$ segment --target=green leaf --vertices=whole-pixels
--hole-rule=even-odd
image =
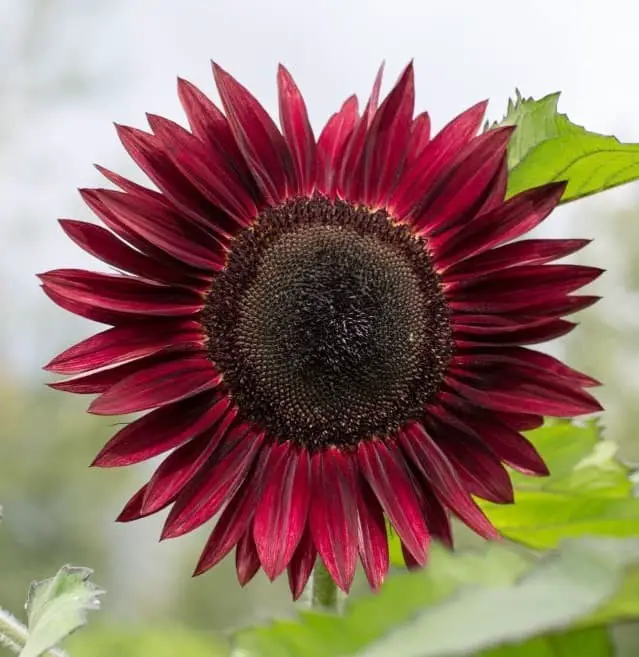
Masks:
[[[433,550],[429,567],[419,572],[391,577],[379,593],[350,601],[342,617],[305,611],[297,621],[278,621],[267,627],[246,630],[236,635],[234,645],[235,655],[267,657],[348,657],[446,657],[450,655],[472,655],[491,649],[484,657],[513,655],[529,657],[545,654],[530,648],[545,649],[547,655],[583,654],[579,651],[570,652],[571,646],[597,646],[597,657],[606,657],[608,645],[600,628],[602,622],[639,617],[639,589],[634,585],[639,562],[639,539],[624,540],[593,538],[566,541],[558,549],[537,560],[512,546],[490,544],[483,553],[463,552],[452,554],[439,547]],[[507,645],[513,647],[498,653],[497,648]],[[553,638],[564,632],[570,632],[566,637]]]
[[[312,612],[301,613],[301,622],[287,621],[276,621],[271,626],[244,631],[235,636],[236,653],[267,657],[320,657],[356,654],[359,649],[390,631],[397,625],[412,619],[422,607],[436,604],[453,596],[457,590],[467,585],[509,586],[530,567],[530,558],[500,544],[488,544],[483,553],[451,553],[439,545],[432,546],[429,569],[414,573],[402,573],[387,580],[379,595],[363,597],[349,604],[344,617],[340,617]]]
[[[90,632],[80,632],[71,637],[66,644],[70,655],[76,657],[229,657],[230,649],[228,643],[218,636],[173,625],[164,621],[161,625],[141,627],[137,624],[126,624],[92,625]]]
[[[523,98],[517,90],[515,101],[509,101],[507,113],[499,125],[517,125],[509,147],[509,166],[508,195],[511,196],[530,188],[554,181],[567,180],[568,185],[562,199],[564,203],[639,179],[639,144],[624,144],[614,137],[590,132],[571,122],[565,114],[558,113],[557,108],[559,93],[551,94],[541,99]]]
[[[528,433],[527,437],[535,446],[546,462],[551,473],[549,477],[539,478],[528,477],[515,472],[511,473],[515,491],[515,505],[498,505],[483,501],[479,503],[491,520],[505,537],[538,549],[554,547],[564,538],[595,534],[614,537],[639,536],[639,499],[632,497],[632,486],[629,469],[616,460],[616,444],[601,439],[600,430],[596,422],[592,421],[580,426],[565,421]]]
[[[595,419],[580,425],[565,421],[555,423],[527,433],[526,437],[532,443],[548,465],[551,474],[547,477],[531,477],[512,471],[511,478],[517,491],[545,491],[561,493],[595,493],[608,497],[627,497],[631,495],[632,489],[629,469],[616,459],[617,446],[614,442],[602,440],[601,428]]]
[[[477,657],[574,657],[580,655],[588,655],[588,657],[613,657],[613,646],[607,629],[600,627],[581,630],[575,630],[560,634],[534,638],[518,645],[505,646],[481,652]]]
[[[634,619],[639,618],[639,565],[635,564],[628,566],[622,587],[618,591],[616,596],[599,609],[589,618],[585,622],[586,624],[601,623],[609,623]]]
[[[63,566],[53,578],[33,583],[30,588],[26,607],[28,617],[29,637],[19,657],[37,657],[60,642],[64,638],[86,623],[86,611],[99,609],[99,596],[104,592],[89,580],[93,572],[90,568]]]

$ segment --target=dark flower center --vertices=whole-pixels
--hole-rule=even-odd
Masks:
[[[233,239],[226,267],[214,280],[202,318],[209,338],[209,351],[244,418],[258,423],[280,440],[291,440],[311,448],[332,444],[350,446],[365,438],[390,435],[407,421],[421,417],[424,405],[439,391],[453,350],[448,307],[423,241],[412,234],[405,226],[394,224],[387,213],[316,197],[293,200],[264,212],[251,227]]]

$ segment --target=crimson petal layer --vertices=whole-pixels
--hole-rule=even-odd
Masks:
[[[254,539],[262,567],[269,578],[273,579],[283,572],[290,561],[304,532],[311,497],[310,464],[308,453],[304,450],[299,450],[286,442],[271,449],[270,457],[265,467],[269,471],[270,479],[256,508],[253,527]]]
[[[269,203],[276,204],[286,198],[288,190],[296,187],[295,175],[290,152],[284,138],[264,109],[249,92],[217,64],[213,63],[213,72],[218,89],[229,123],[239,147],[266,199]]]
[[[499,535],[490,522],[479,508],[462,484],[455,470],[443,451],[428,435],[422,426],[416,423],[411,423],[400,434],[399,440],[403,451],[439,497],[462,521],[483,537],[488,538],[495,538]]]
[[[146,513],[154,512],[173,502],[179,494],[214,453],[220,444],[226,437],[237,416],[237,411],[236,407],[231,407],[222,418],[213,430],[204,431],[194,438],[174,451],[161,463],[152,476],[149,482],[141,510]]]
[[[199,294],[189,290],[166,286],[151,284],[138,279],[124,277],[117,275],[97,273],[74,269],[58,269],[39,275],[44,286],[64,297],[74,301],[118,312],[141,315],[164,316],[174,316],[194,314],[202,308],[202,300]]]
[[[310,527],[314,543],[327,569],[338,586],[345,591],[349,590],[355,573],[358,541],[357,532],[357,511],[356,474],[351,457],[334,448],[317,452],[311,456],[312,489],[309,516]]]
[[[429,540],[429,533],[410,479],[401,455],[396,449],[379,441],[371,441],[358,444],[358,454],[361,468],[363,473],[401,539],[418,563],[423,565],[426,560],[426,551]]]
[[[198,575],[208,570],[218,563],[242,540],[245,535],[251,536],[251,525],[255,512],[255,508],[261,496],[265,480],[268,480],[269,474],[266,468],[270,451],[267,447],[262,451],[253,468],[223,511],[204,548],[193,575]]]
[[[363,568],[372,590],[380,589],[389,566],[389,551],[384,512],[378,500],[368,484],[363,479],[358,486],[358,538],[359,552]]]
[[[165,523],[162,535],[163,539],[176,537],[193,530],[211,518],[240,487],[249,471],[263,441],[263,434],[245,430],[244,434],[236,438],[231,434],[229,441],[236,440],[220,454],[215,454],[178,496]]]
[[[214,369],[211,362],[204,355],[177,356],[134,373],[118,382],[93,401],[88,411],[102,415],[114,415],[141,411],[179,401],[218,386],[223,378]]]
[[[99,467],[118,467],[146,460],[176,447],[215,425],[230,406],[230,400],[225,396],[216,398],[209,393],[204,393],[155,410],[129,424],[114,435],[97,455],[92,464]]]
[[[49,362],[44,369],[61,374],[75,374],[136,360],[170,348],[201,348],[204,340],[200,324],[191,320],[174,321],[169,320],[155,323],[152,332],[145,323],[114,327],[88,338],[64,351]]]

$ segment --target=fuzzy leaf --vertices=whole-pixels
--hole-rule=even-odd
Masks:
[[[30,587],[26,606],[28,615],[29,637],[19,657],[38,657],[77,629],[86,624],[86,611],[100,608],[99,596],[104,592],[89,580],[93,572],[90,568],[66,566],[62,567],[53,578],[33,583]]]
[[[509,166],[508,195],[513,195],[530,188],[554,181],[568,180],[568,185],[561,202],[570,201],[639,179],[639,144],[621,143],[616,137],[593,133],[571,122],[565,114],[557,113],[558,93],[551,94],[541,99],[525,98],[517,91],[515,100],[510,100],[506,115],[501,121],[492,125],[517,125],[509,147]]]
[[[437,546],[433,549],[430,566],[423,571],[391,577],[379,593],[350,601],[342,617],[305,611],[297,621],[277,621],[269,626],[240,632],[235,638],[235,654],[247,657],[348,657],[444,657],[456,655],[474,655],[490,649],[489,657],[510,655],[511,645],[521,650],[527,640],[535,647],[571,646],[569,639],[546,641],[549,637],[565,632],[572,634],[572,645],[581,646],[589,628],[599,628],[602,622],[639,617],[639,590],[633,580],[639,564],[639,539],[624,540],[592,538],[567,541],[538,561],[530,555],[525,556],[514,546],[488,544],[483,553],[461,552],[452,554]],[[595,656],[605,657],[606,642],[601,643],[601,632],[592,630],[601,650]],[[545,653],[530,652],[511,653],[520,657]],[[494,653],[500,646],[509,646],[509,650]],[[546,651],[549,656],[563,653]]]

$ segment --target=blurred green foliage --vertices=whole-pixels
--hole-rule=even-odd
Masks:
[[[199,632],[186,627],[161,625],[129,627],[121,625],[92,624],[90,629],[73,635],[64,645],[73,657],[215,657],[225,655],[226,645],[217,637],[211,633]]]

